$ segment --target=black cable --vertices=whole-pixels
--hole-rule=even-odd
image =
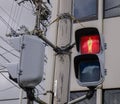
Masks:
[[[112,7],[111,7],[107,9],[104,10],[107,11],[118,8],[120,7],[120,4],[117,5]]]
[[[8,54],[8,52],[4,52],[4,53],[1,54],[3,55]],[[14,49],[12,49],[8,51],[10,51],[11,52],[16,50]]]
[[[9,63],[11,62],[11,61],[1,54],[0,55],[1,57]]]
[[[38,86],[44,91],[46,90],[39,84]]]
[[[27,98],[31,101],[33,101],[35,99],[34,92],[34,88],[25,88],[26,94],[27,94]]]

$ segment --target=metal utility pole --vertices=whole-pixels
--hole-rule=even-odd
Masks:
[[[71,56],[70,52],[68,52],[64,54],[60,54],[56,55],[55,68],[54,85],[54,104],[63,104],[68,103],[69,98],[70,78],[71,61]],[[68,45],[72,44],[71,43],[72,26],[72,21],[70,17],[68,15],[68,17],[63,14],[67,14],[67,13],[71,15],[72,7],[72,0],[58,0],[59,7],[59,11],[58,15],[62,16],[63,15],[64,15],[63,18],[60,19],[58,25],[57,42],[57,46],[60,47]]]

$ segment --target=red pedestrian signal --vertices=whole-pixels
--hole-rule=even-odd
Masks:
[[[79,56],[78,54],[74,59],[75,74],[76,78],[77,79],[79,84],[83,86],[89,87],[94,86],[94,87],[97,86],[103,82],[105,74],[104,67],[104,61],[105,63],[104,58],[105,58],[104,55],[104,42],[102,38],[100,37],[103,37],[103,35],[101,36],[99,33],[98,29],[93,27],[88,27],[90,28],[84,28],[76,30],[75,35],[76,45]]]
[[[86,36],[82,36],[80,39],[80,46],[79,44],[80,48],[81,54],[96,54],[100,52],[100,38],[98,34],[92,34],[94,35]]]

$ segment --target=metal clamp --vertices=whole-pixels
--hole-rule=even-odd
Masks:
[[[62,14],[61,14],[57,17],[60,19],[72,19],[72,16],[68,13],[64,13]]]

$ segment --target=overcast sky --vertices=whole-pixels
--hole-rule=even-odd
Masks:
[[[30,29],[32,29],[34,26],[35,16],[33,14],[32,8],[30,3],[28,2],[27,2],[23,5],[19,6],[16,4],[18,3],[13,0],[0,0],[0,16],[8,22],[10,26],[16,30],[18,27],[19,26],[24,25]],[[5,34],[8,29],[5,28],[8,28],[4,23],[0,22],[0,27],[2,30],[2,34]]]
[[[0,0],[0,36],[4,37],[5,39],[6,33],[7,35],[10,31],[10,29],[7,24],[7,23],[15,30],[16,30],[20,27],[18,26],[24,25],[30,30],[32,30],[34,28],[35,20],[35,15],[33,13],[32,7],[30,3],[27,3],[21,6],[18,6],[17,2],[16,2],[13,0]],[[6,79],[5,79],[3,75],[0,74],[0,104],[19,104],[19,100],[11,101],[1,101],[1,100],[14,98],[18,98],[19,96],[20,90],[12,84]],[[19,56],[19,53],[18,53],[5,42],[0,38],[0,69],[4,67],[1,66],[6,66],[6,63],[18,61],[18,57],[15,56],[5,50],[6,49]],[[7,73],[2,73],[7,77],[8,79],[8,75]],[[23,102],[23,104],[27,104],[25,103]],[[17,0],[20,1],[22,0]],[[1,69],[0,71],[2,71]]]

